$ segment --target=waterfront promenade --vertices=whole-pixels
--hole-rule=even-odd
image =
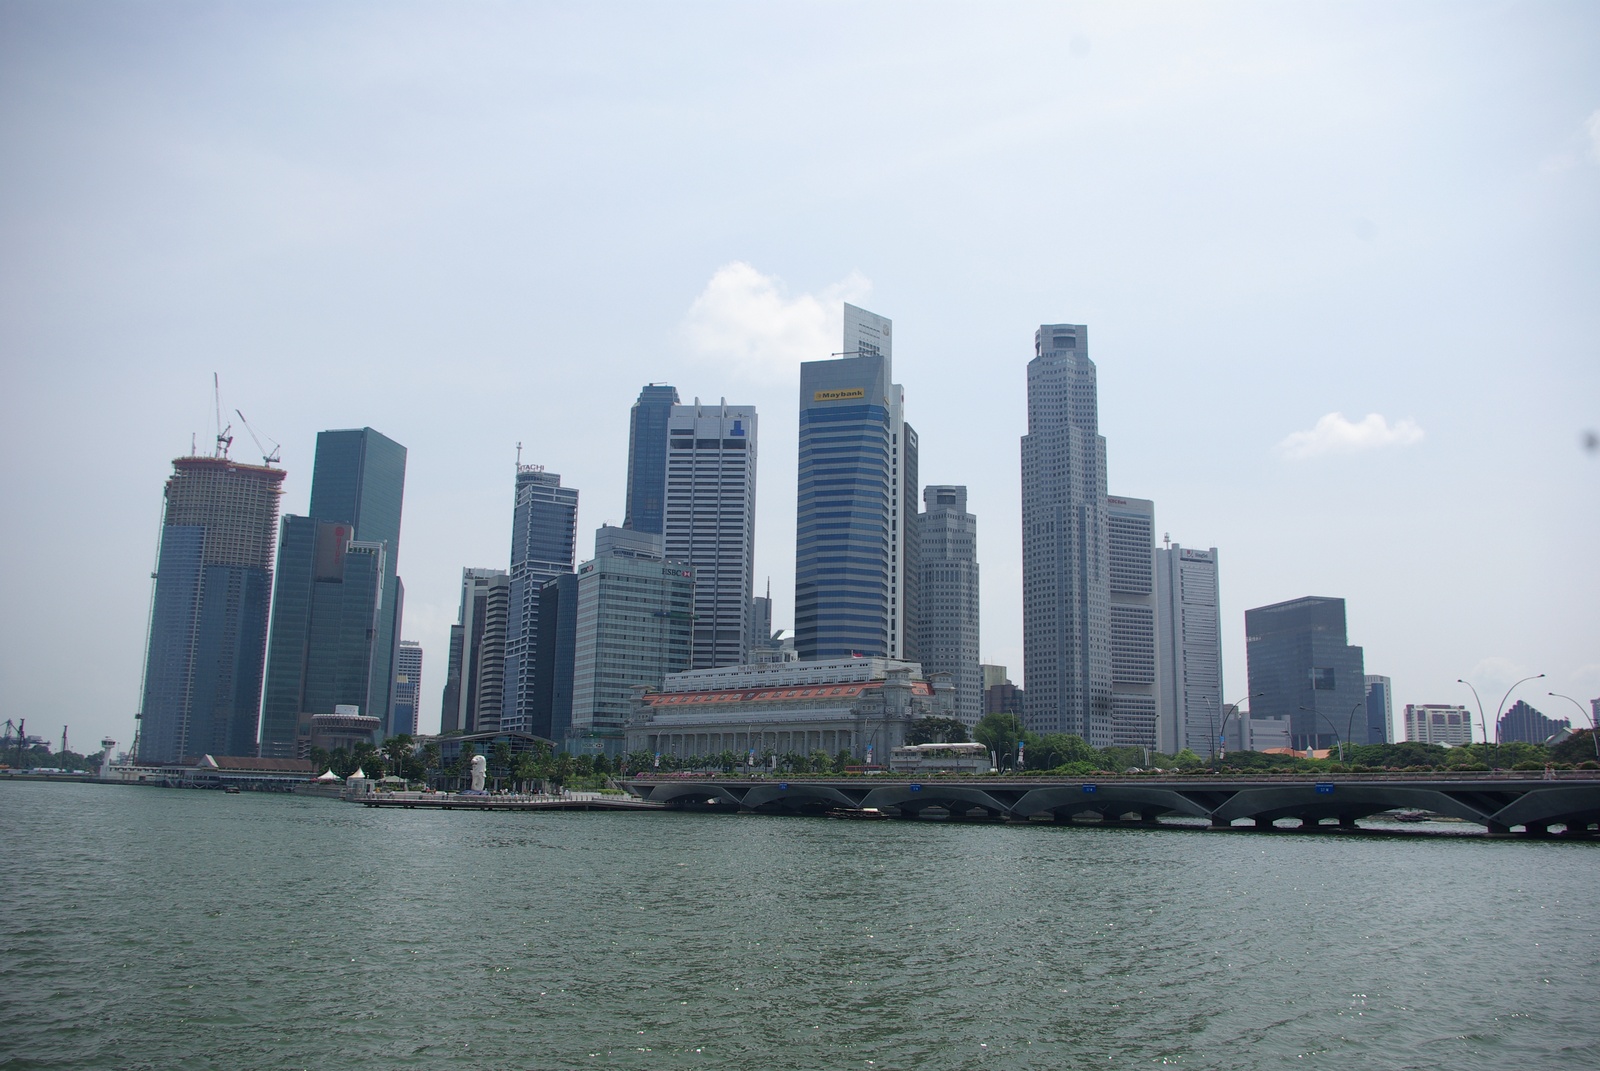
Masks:
[[[676,806],[781,813],[872,809],[904,818],[931,817],[1154,823],[1165,817],[1205,820],[1210,827],[1267,829],[1292,820],[1302,829],[1357,828],[1358,820],[1393,811],[1423,812],[1478,824],[1490,834],[1544,836],[1559,828],[1565,835],[1594,837],[1600,830],[1600,774],[1588,771],[1549,773],[1340,774],[1335,777],[1204,775],[1111,775],[1085,778],[1011,777],[976,778],[943,776],[924,778],[640,775],[627,784],[642,800]]]

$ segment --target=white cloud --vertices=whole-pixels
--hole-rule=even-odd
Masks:
[[[1294,432],[1278,443],[1276,448],[1287,460],[1301,460],[1328,454],[1353,453],[1390,447],[1414,445],[1424,437],[1423,431],[1412,419],[1402,419],[1391,425],[1378,413],[1369,414],[1359,422],[1353,422],[1336,412],[1323,416],[1311,430]]]
[[[700,361],[718,366],[742,378],[765,382],[776,376],[786,380],[795,380],[799,362],[826,358],[840,342],[843,302],[862,302],[872,286],[858,271],[816,293],[789,295],[781,279],[765,275],[749,264],[738,260],[719,268],[693,303],[679,328],[683,345]]]

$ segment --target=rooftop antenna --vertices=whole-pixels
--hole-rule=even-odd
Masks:
[[[220,382],[218,374],[214,372],[214,395],[217,431],[214,457],[226,459],[229,448],[233,440],[229,433],[231,429],[231,424],[225,428],[222,423],[220,404]]]
[[[522,444],[520,441],[516,444],[517,458],[517,465],[520,470],[521,464]]]
[[[264,464],[268,467],[280,461],[281,447],[276,441],[272,441],[272,449],[269,454],[262,445],[261,439],[250,425],[240,410],[236,409],[236,413],[262,455]]]
[[[1170,533],[1163,533],[1163,540],[1166,549],[1170,550],[1171,541],[1170,540]]]

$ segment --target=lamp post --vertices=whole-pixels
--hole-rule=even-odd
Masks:
[[[1458,679],[1458,683],[1465,684],[1471,690],[1480,713],[1480,723],[1483,729],[1485,749],[1485,757],[1488,758],[1489,734],[1483,706],[1474,686],[1464,679]]]
[[[1504,711],[1505,704],[1516,687],[1531,680],[1544,678],[1547,674],[1541,673],[1517,680],[1507,691],[1503,697],[1496,716],[1495,752],[1497,761],[1500,744],[1500,719]]]
[[[1352,706],[1350,714],[1347,720],[1347,727],[1346,740],[1350,740],[1352,748],[1354,747],[1353,738],[1353,724],[1356,711],[1365,707],[1365,700],[1361,700]],[[1343,752],[1341,747],[1341,763],[1343,760]]]
[[[1263,697],[1266,693],[1251,693],[1224,708],[1221,724],[1213,735],[1213,772],[1217,770],[1219,755],[1225,756],[1225,748],[1222,743],[1222,739],[1225,734],[1226,724],[1230,714],[1238,714],[1240,706],[1244,700]]]
[[[1322,718],[1330,727],[1330,729],[1335,737],[1339,753],[1339,760],[1342,764],[1344,760],[1343,741],[1337,732],[1337,727],[1327,715],[1323,715],[1320,711],[1313,708],[1308,708],[1301,705],[1298,709],[1312,713],[1317,716]],[[1313,751],[1314,749],[1314,739],[1313,741]]]
[[[1578,700],[1570,696],[1561,693],[1547,692],[1548,695],[1565,699],[1574,704],[1583,713],[1591,720],[1591,739],[1595,746],[1596,759],[1600,761],[1600,731],[1596,730],[1594,715],[1591,711],[1586,711]]]

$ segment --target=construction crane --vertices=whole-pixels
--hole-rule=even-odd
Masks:
[[[61,741],[61,752],[64,756],[68,749],[68,726],[64,724]]]
[[[268,468],[280,461],[281,446],[275,441],[271,441],[272,449],[269,453],[263,445],[261,440],[240,410],[236,409],[236,413],[260,452],[264,463]]]
[[[225,459],[233,440],[230,434],[232,426],[223,427],[220,406],[220,382],[218,374],[214,372],[214,399],[215,403],[217,432],[216,439],[215,457]]]

